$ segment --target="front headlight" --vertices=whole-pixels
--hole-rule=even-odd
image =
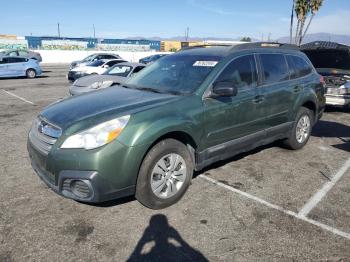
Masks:
[[[112,85],[113,83],[113,81],[110,80],[106,81],[96,82],[91,85],[90,86],[91,89],[99,89],[106,88]]]
[[[114,140],[122,131],[128,122],[130,115],[120,117],[100,124],[89,129],[78,133],[67,138],[61,146],[61,148],[83,148],[87,150],[97,148],[102,146]]]

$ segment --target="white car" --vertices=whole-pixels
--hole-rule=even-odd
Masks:
[[[88,75],[96,74],[100,75],[104,73],[111,67],[119,63],[126,62],[125,60],[121,59],[112,59],[108,60],[97,60],[90,63],[86,65],[80,66],[74,68],[69,71],[67,77],[69,81],[74,81],[81,77]]]

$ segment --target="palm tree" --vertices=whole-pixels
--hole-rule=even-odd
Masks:
[[[293,26],[294,18],[294,14],[295,0],[293,0],[292,11],[291,15],[290,30],[290,44],[292,44],[293,36]]]
[[[303,29],[305,24],[306,19],[311,8],[310,7],[310,3],[308,3],[312,0],[296,0],[295,5],[295,11],[298,19],[296,32],[295,37],[295,43],[298,45],[302,44],[301,43],[303,33]]]
[[[310,2],[311,14],[312,14],[310,19],[309,20],[308,24],[300,40],[300,44],[301,43],[307,32],[314,17],[317,13],[321,7],[323,3],[323,0],[310,0]]]

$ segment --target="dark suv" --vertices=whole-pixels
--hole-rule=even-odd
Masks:
[[[201,47],[182,51],[160,59],[131,78],[122,86],[115,86],[61,101],[45,108],[35,120],[29,133],[28,148],[33,168],[49,187],[63,196],[85,202],[100,202],[132,194],[145,206],[155,209],[164,208],[178,201],[183,195],[190,184],[194,170],[199,170],[213,163],[276,140],[282,140],[292,149],[300,149],[307,143],[313,126],[321,116],[325,107],[324,84],[307,57],[294,46],[266,43],[255,43],[229,47]]]

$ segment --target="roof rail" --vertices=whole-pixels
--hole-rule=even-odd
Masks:
[[[229,47],[234,45],[230,44],[202,44],[200,45],[190,46],[181,48],[179,51],[183,51],[197,48],[201,48],[214,47]]]
[[[231,50],[233,51],[236,50],[241,50],[255,48],[273,48],[286,49],[290,49],[299,50],[299,48],[297,45],[280,43],[276,42],[255,42],[251,43],[246,43],[233,46]]]

